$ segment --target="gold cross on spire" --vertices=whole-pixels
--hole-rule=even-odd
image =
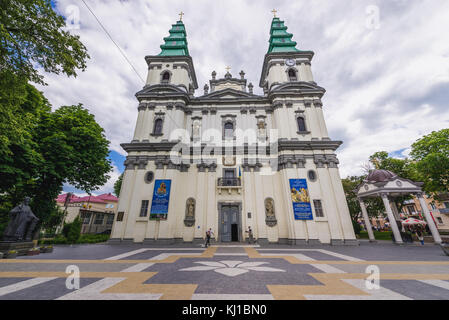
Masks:
[[[276,17],[277,10],[275,9],[274,8],[271,12],[273,13],[274,17],[275,19]]]
[[[229,72],[231,69],[232,68],[228,66],[224,69],[226,69],[228,73],[229,73]]]
[[[180,21],[182,21],[182,18],[184,14],[182,11],[179,13],[180,17]]]

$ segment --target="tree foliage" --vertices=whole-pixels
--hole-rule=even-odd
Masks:
[[[444,129],[437,132],[433,132],[419,140],[412,145],[411,158],[416,161],[416,168],[420,179],[425,183],[424,188],[427,192],[436,194],[440,193],[449,192],[449,129]]]
[[[1,0],[0,5],[0,65],[1,69],[36,83],[44,84],[43,78],[35,67],[39,67],[48,72],[58,74],[63,73],[69,76],[76,76],[76,69],[86,70],[86,61],[89,57],[85,46],[79,41],[79,36],[71,34],[64,30],[65,24],[64,18],[56,13],[52,8],[50,0]]]
[[[378,169],[387,170],[392,172],[396,174],[401,178],[408,179],[413,181],[417,179],[417,174],[416,169],[414,164],[411,160],[407,159],[400,159],[389,156],[388,152],[384,151],[380,151],[370,156],[370,162]],[[396,197],[394,201],[400,213],[404,205],[405,201],[412,199],[412,195],[403,195],[405,196]],[[379,206],[383,206],[382,200],[378,202]]]
[[[342,182],[346,197],[350,213],[351,218],[354,224],[361,216],[361,209],[359,201],[356,192],[357,187],[362,183],[366,176],[352,176],[342,180]],[[368,216],[376,218],[384,214],[384,209],[383,204],[381,200],[376,198],[371,199],[364,199],[364,202],[367,208]]]
[[[80,105],[74,106],[65,106],[53,112],[49,103],[41,93],[29,84],[22,84],[24,89],[24,97],[19,100],[20,104],[10,110],[12,118],[19,119],[20,123],[28,125],[20,128],[21,137],[11,136],[8,140],[8,144],[2,146],[2,157],[0,157],[0,200],[2,201],[1,212],[4,216],[27,195],[33,198],[31,207],[42,225],[49,227],[58,221],[55,216],[55,199],[62,190],[63,184],[67,183],[85,191],[90,192],[105,184],[109,178],[107,174],[112,168],[107,158],[109,153],[109,143],[104,134],[104,130],[97,124],[93,115]],[[0,135],[8,138],[8,133],[2,128]]]
[[[120,195],[121,188],[124,174],[122,173],[114,184],[114,192],[117,197],[121,196]]]

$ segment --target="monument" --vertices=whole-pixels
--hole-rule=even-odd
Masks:
[[[29,205],[31,199],[27,196],[22,203],[14,208],[10,212],[10,221],[4,233],[2,242],[0,242],[0,252],[7,252],[11,250],[16,250],[19,255],[26,255],[29,249],[33,248],[34,246],[32,239],[33,232],[39,220],[33,213]]]

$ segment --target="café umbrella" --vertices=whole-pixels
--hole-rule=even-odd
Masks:
[[[418,225],[425,226],[428,224],[424,221],[413,218],[410,218],[403,221],[402,222],[403,225],[406,226],[416,226]]]

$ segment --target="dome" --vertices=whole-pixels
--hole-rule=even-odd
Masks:
[[[393,178],[397,177],[397,174],[387,170],[374,170],[372,171],[371,171],[366,179],[366,181],[371,182],[384,182],[392,179]]]

